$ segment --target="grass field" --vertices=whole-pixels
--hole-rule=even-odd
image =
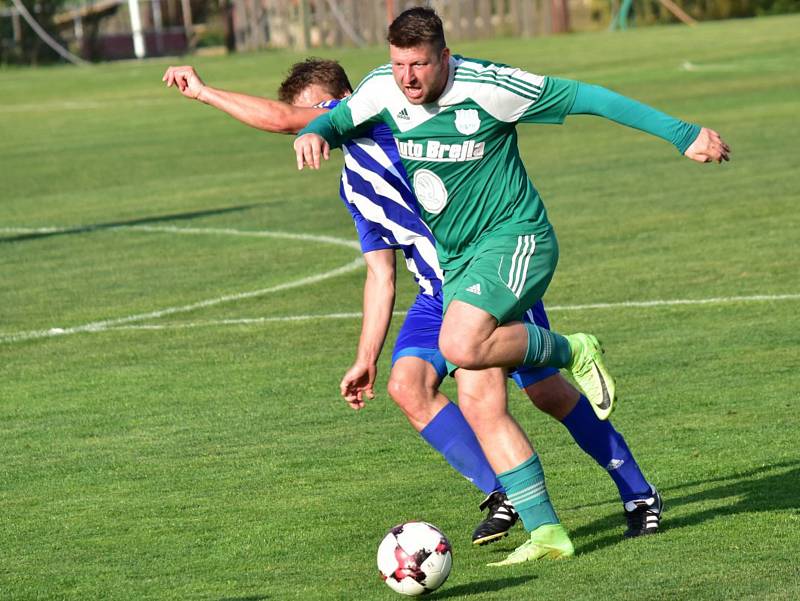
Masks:
[[[436,599],[800,599],[800,394],[800,230],[798,152],[800,125],[800,18],[792,17],[526,40],[505,40],[457,45],[455,51],[604,85],[721,132],[735,150],[727,166],[690,164],[664,142],[592,117],[571,118],[564,127],[521,127],[521,150],[559,234],[562,260],[547,298],[555,328],[564,332],[589,330],[603,337],[622,397],[613,420],[666,500],[662,534],[624,542],[621,507],[610,479],[577,448],[560,425],[533,410],[514,388],[510,405],[540,450],[553,500],[578,549],[574,560],[496,569],[485,567],[524,540],[522,528],[500,544],[474,550],[469,543],[481,495],[446,466],[405,423],[383,389],[389,365],[382,359],[380,396],[357,414],[338,399],[337,386],[358,342],[362,268],[349,217],[337,197],[339,156],[318,173],[296,173],[289,138],[262,134],[161,87],[166,61],[0,72],[0,600],[203,600],[216,601],[397,599],[376,577],[375,547],[390,526],[409,519],[431,520],[449,534],[454,547],[454,571]],[[296,54],[276,52],[192,60],[209,84],[270,96]],[[339,58],[355,80],[386,58],[384,49],[317,53]],[[413,282],[401,272],[399,311],[413,299]]]

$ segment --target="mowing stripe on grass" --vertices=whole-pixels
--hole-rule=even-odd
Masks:
[[[153,98],[151,99],[116,99],[112,101],[62,101],[35,103],[31,103],[9,104],[4,106],[0,106],[0,114],[7,113],[34,112],[77,111],[91,111],[101,109],[118,110],[127,106],[140,107],[144,106],[147,107],[166,104],[172,101],[169,99],[162,100]]]

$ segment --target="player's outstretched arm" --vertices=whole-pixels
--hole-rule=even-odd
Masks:
[[[684,155],[693,160],[701,162],[717,162],[728,161],[730,157],[730,148],[715,131],[682,121],[635,100],[626,97],[603,87],[579,82],[571,82],[576,88],[574,101],[568,114],[590,114],[604,117],[626,126],[635,128],[670,142]],[[555,80],[566,84],[565,80]]]
[[[345,374],[340,384],[341,395],[354,410],[363,409],[366,398],[374,399],[374,384],[377,373],[377,362],[384,344],[391,320],[395,296],[395,278],[396,270],[394,249],[381,249],[365,253],[364,257],[367,264],[367,274],[364,285],[362,329],[355,361]]]
[[[189,66],[168,67],[162,79],[168,87],[175,86],[185,97],[198,100],[228,114],[239,121],[253,127],[267,132],[293,134],[297,133],[317,117],[328,111],[324,109],[297,107],[282,102],[260,97],[217,89],[205,84],[193,67]]]
[[[687,149],[684,153],[685,156],[695,161],[703,163],[713,162],[721,163],[730,160],[730,147],[720,136],[716,131],[706,128],[701,128],[700,132],[697,137]]]

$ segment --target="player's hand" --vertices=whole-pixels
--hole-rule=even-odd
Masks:
[[[328,161],[330,154],[330,147],[327,141],[317,134],[312,133],[308,133],[297,138],[294,143],[294,147],[296,154],[298,170],[302,170],[304,166],[314,169],[320,169],[320,156]]]
[[[730,148],[716,131],[703,127],[697,137],[685,152],[684,155],[691,159],[702,163],[713,162],[721,163],[730,160]]]
[[[357,362],[346,372],[340,384],[340,391],[342,396],[354,411],[364,408],[365,398],[374,399],[375,395],[373,389],[378,367],[374,364],[357,363]]]
[[[176,67],[170,66],[166,71],[162,79],[168,87],[176,86],[183,96],[188,98],[197,99],[205,86],[204,83],[192,66],[178,66]]]

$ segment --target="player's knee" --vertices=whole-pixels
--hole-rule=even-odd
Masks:
[[[414,417],[426,413],[426,409],[433,403],[435,396],[435,391],[431,389],[422,381],[393,374],[390,377],[387,386],[387,390],[390,396],[397,405],[408,415]]]
[[[440,335],[439,342],[440,350],[445,358],[450,362],[465,369],[479,369],[484,367],[481,362],[481,347],[475,340],[467,336],[456,334],[450,335]]]
[[[525,390],[534,405],[540,410],[559,420],[567,416],[577,403],[580,393],[564,378],[559,373],[529,386]]]

